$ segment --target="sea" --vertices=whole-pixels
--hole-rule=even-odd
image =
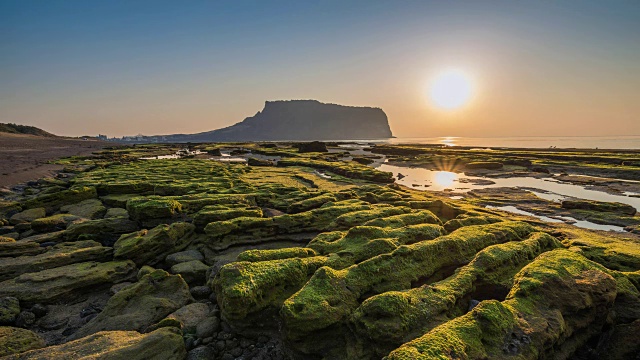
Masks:
[[[486,148],[497,147],[520,148],[556,148],[569,149],[573,148],[578,149],[640,149],[640,135],[627,135],[623,136],[543,136],[493,137],[458,137],[454,136],[446,137],[430,137],[418,138],[400,137],[383,140],[372,140],[371,142],[379,143],[402,144],[431,144],[451,146],[466,146]]]

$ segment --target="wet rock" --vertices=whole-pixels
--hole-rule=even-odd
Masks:
[[[65,359],[92,358],[99,354],[99,358],[118,360],[178,359],[184,359],[187,355],[183,339],[178,330],[163,328],[144,335],[134,331],[104,331],[73,341],[60,345],[43,348],[7,358],[7,360],[27,359],[34,360]]]
[[[53,193],[40,195],[24,202],[24,207],[28,209],[43,207],[47,209],[47,211],[51,213],[58,210],[61,206],[78,203],[84,200],[96,198],[97,194],[95,187],[90,187],[78,186],[80,187],[75,187],[68,190],[64,190]]]
[[[35,304],[30,310],[35,316],[39,318],[44,316],[47,314],[48,310],[46,306],[41,304]]]
[[[143,278],[146,275],[153,273],[156,269],[153,268],[153,267],[146,265],[145,265],[141,267],[137,274],[137,279],[139,280]]]
[[[126,208],[132,219],[139,221],[170,218],[182,211],[182,206],[180,202],[172,200],[144,198],[134,198],[127,201]]]
[[[369,165],[373,163],[374,161],[373,159],[364,157],[355,157],[351,160],[364,165]]]
[[[491,162],[488,161],[484,162],[472,162],[468,163],[465,165],[466,169],[475,169],[494,170],[498,170],[503,168],[503,164],[499,162]]]
[[[188,246],[192,239],[191,237],[196,227],[192,224],[180,222],[169,225],[160,225],[150,230],[145,230],[121,236],[114,245],[114,257],[117,259],[131,259],[139,266],[146,264],[153,265],[165,259],[167,255],[183,249]]]
[[[211,347],[205,346],[199,346],[190,351],[187,355],[187,360],[211,360],[216,358],[215,349],[214,351]]]
[[[19,300],[14,297],[4,297],[0,299],[0,325],[11,325],[15,323],[16,318],[20,312],[20,307]]]
[[[19,328],[0,326],[0,357],[22,353],[26,351],[41,348],[45,346],[45,341],[35,333],[29,330]],[[11,359],[15,357],[9,357],[6,359]]]
[[[40,244],[49,243],[57,244],[65,241],[65,230],[60,230],[62,231],[58,231],[41,234],[38,234],[23,238],[21,241],[30,241],[40,243]]]
[[[14,227],[15,226],[3,226],[1,227],[0,228],[0,239],[6,239],[6,237],[5,236],[1,236],[3,235],[15,232]],[[8,222],[6,219],[5,221],[8,223]]]
[[[142,277],[138,282],[123,289],[111,297],[100,314],[80,329],[73,337],[77,338],[101,331],[108,330],[131,330],[142,331],[193,300],[188,291],[188,287],[182,278],[178,276],[170,275],[162,270],[156,270],[151,273]]]
[[[318,141],[312,141],[314,142],[302,143],[296,145],[299,153],[318,152],[328,152],[328,150],[325,143]]]
[[[32,229],[30,223],[19,223],[14,226],[14,230],[20,233],[21,233],[20,236],[22,238],[28,236],[30,235],[25,235],[23,234],[27,232]]]
[[[533,172],[549,174],[550,172],[551,171],[547,168],[540,166],[534,166],[529,169]]]
[[[130,233],[138,229],[137,223],[126,218],[108,218],[106,219],[91,220],[69,225],[65,233],[65,235],[68,241],[73,241],[77,240],[81,237],[87,240],[89,239],[94,240],[110,245],[106,242],[111,242],[116,240],[120,234]]]
[[[204,257],[198,250],[192,249],[193,250],[188,250],[175,253],[167,255],[165,262],[170,266],[185,262],[193,261],[194,260],[203,261]]]
[[[125,218],[129,218],[129,214],[127,210],[123,208],[111,208],[106,211],[104,218],[115,218],[120,217]]]
[[[181,325],[181,329],[185,332],[191,333],[196,330],[196,326],[206,318],[209,312],[209,308],[207,304],[201,303],[193,303],[188,305],[184,306],[167,316],[165,319],[174,319],[178,321]],[[203,338],[205,336],[198,336],[199,338]]]
[[[207,338],[212,336],[219,330],[220,326],[220,320],[216,317],[206,317],[201,321],[197,324],[196,331],[196,336],[199,338]]]
[[[62,206],[60,209],[61,212],[70,214],[75,215],[82,218],[93,219],[98,219],[103,217],[107,211],[106,207],[102,203],[99,199],[88,199],[75,204]]]
[[[480,302],[480,301],[473,299],[469,301],[469,305],[467,309],[467,311],[470,311],[477,306]]]
[[[171,267],[170,272],[173,274],[178,274],[182,276],[185,281],[189,284],[201,284],[205,282],[206,278],[206,273],[209,268],[210,267],[198,260],[193,260],[191,261],[185,262],[177,264]]]
[[[12,216],[8,221],[13,225],[32,222],[32,221],[46,216],[46,212],[45,208],[34,208],[25,210]]]
[[[269,160],[254,158],[256,157],[249,157],[247,160],[247,164],[250,166],[275,166],[275,162]]]
[[[0,282],[0,296],[12,296],[18,298],[24,305],[37,303],[48,304],[62,300],[70,300],[80,295],[87,287],[108,286],[128,279],[135,274],[135,263],[128,261],[114,261],[105,263],[91,262],[86,262],[54,268],[32,273],[25,273],[13,279]]]
[[[190,292],[193,297],[198,300],[205,299],[207,299],[211,293],[211,289],[207,286],[195,286],[190,288]]]
[[[123,289],[133,284],[132,282],[124,282],[113,285],[110,289],[110,294],[113,295],[114,295]]]
[[[604,202],[584,200],[564,200],[561,204],[562,208],[567,209],[574,209],[595,211],[602,212],[611,212],[620,214],[633,216],[636,212],[635,207],[627,204],[612,202]]]
[[[34,324],[36,319],[36,318],[35,314],[29,311],[23,311],[19,313],[19,314],[16,318],[15,323],[17,327],[25,328],[30,326]]]
[[[95,261],[104,261],[108,260],[112,253],[112,248],[104,247],[101,244],[91,240],[68,243],[55,244],[45,252],[37,255],[27,256],[21,256],[0,261],[0,281],[11,279],[25,273],[36,272],[80,262]],[[42,246],[47,244],[45,243],[39,245]]]
[[[638,341],[638,336],[640,333],[640,318],[631,323],[627,324],[620,324],[615,327],[606,341],[602,342],[596,351],[597,353],[594,358],[605,360],[622,360],[638,358],[638,354],[640,354],[640,341]]]

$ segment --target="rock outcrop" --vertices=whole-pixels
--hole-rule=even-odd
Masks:
[[[150,326],[193,300],[189,292],[189,288],[181,277],[169,274],[162,270],[156,270],[144,276],[135,284],[123,289],[110,298],[106,306],[102,312],[74,334],[75,339],[81,337],[104,330],[130,330],[143,331]]]
[[[289,101],[267,101],[263,110],[239,123],[228,127],[212,131],[188,135],[173,135],[165,137],[170,141],[189,141],[193,142],[216,141],[252,141],[275,140],[336,140],[359,139],[379,139],[392,137],[387,117],[383,110],[379,108],[363,107],[355,107],[324,103],[314,100],[293,100]]]
[[[61,359],[101,359],[124,360],[173,359],[184,359],[187,355],[182,337],[176,329],[170,328],[162,328],[144,335],[134,331],[104,331],[64,344],[26,352],[8,357],[7,360],[38,360]]]

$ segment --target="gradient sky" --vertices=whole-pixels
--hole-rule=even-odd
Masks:
[[[640,1],[254,1],[70,1],[0,0],[0,121],[34,125],[62,135],[106,134],[111,136],[200,132],[231,125],[261,110],[265,100],[312,99],[339,104],[381,107],[388,115],[394,135],[401,137],[457,136],[640,135]],[[427,96],[429,79],[450,66],[462,69],[475,80],[475,98],[461,110],[450,112],[435,109]]]

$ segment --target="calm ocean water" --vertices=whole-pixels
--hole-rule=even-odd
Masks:
[[[502,147],[533,148],[547,148],[554,147],[558,148],[605,149],[640,149],[640,135],[633,136],[570,137],[487,137],[483,138],[461,137],[442,137],[420,138],[394,138],[383,142],[394,144],[412,143],[416,144],[438,144],[454,146]]]

